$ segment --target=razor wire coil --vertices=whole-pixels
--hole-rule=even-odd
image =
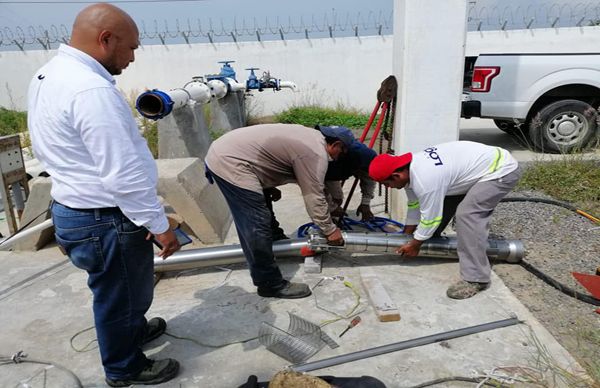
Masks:
[[[240,18],[234,15],[230,20],[208,18],[138,21],[141,44],[158,44],[203,43],[274,40],[373,36],[393,33],[393,15],[390,11],[379,10],[375,11],[340,14],[334,11],[319,15],[301,16],[295,18],[288,16]],[[539,5],[479,7],[470,3],[467,14],[467,26],[470,31],[526,29],[595,26],[600,25],[600,1],[569,4],[553,3],[544,3]],[[17,49],[21,50],[42,48],[46,50],[55,49],[61,43],[67,43],[70,38],[70,29],[64,24],[45,26],[32,26],[0,27],[0,47]]]

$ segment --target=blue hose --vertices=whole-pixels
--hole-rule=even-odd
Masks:
[[[343,217],[341,221],[341,229],[345,231],[351,231],[356,230],[353,228],[360,228],[365,229],[371,232],[398,233],[399,234],[403,233],[404,225],[401,223],[388,218],[378,217],[374,217],[372,220],[368,221],[355,220],[349,217]],[[310,229],[320,230],[314,223],[310,222],[300,226],[297,231],[297,237],[300,238],[305,237]],[[390,232],[385,226],[392,226],[399,229],[398,231]]]

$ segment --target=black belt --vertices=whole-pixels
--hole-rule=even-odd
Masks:
[[[110,214],[121,213],[121,211],[119,207],[115,207],[93,208],[73,208],[56,201],[53,202],[62,206],[75,211],[89,213],[93,213],[98,212],[104,214]]]

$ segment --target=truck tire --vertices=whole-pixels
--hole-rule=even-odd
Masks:
[[[598,124],[598,112],[589,104],[580,100],[568,99],[553,102],[542,108],[534,114],[529,122],[529,136],[535,148],[541,152],[564,153],[576,152],[585,148],[596,133]]]

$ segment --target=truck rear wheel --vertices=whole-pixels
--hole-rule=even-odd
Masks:
[[[578,151],[584,149],[592,138],[596,133],[597,129],[598,112],[588,103],[578,100],[569,99],[554,102],[544,107],[534,114],[532,118],[529,122],[529,136],[536,149],[542,152],[563,153],[569,153]]]

